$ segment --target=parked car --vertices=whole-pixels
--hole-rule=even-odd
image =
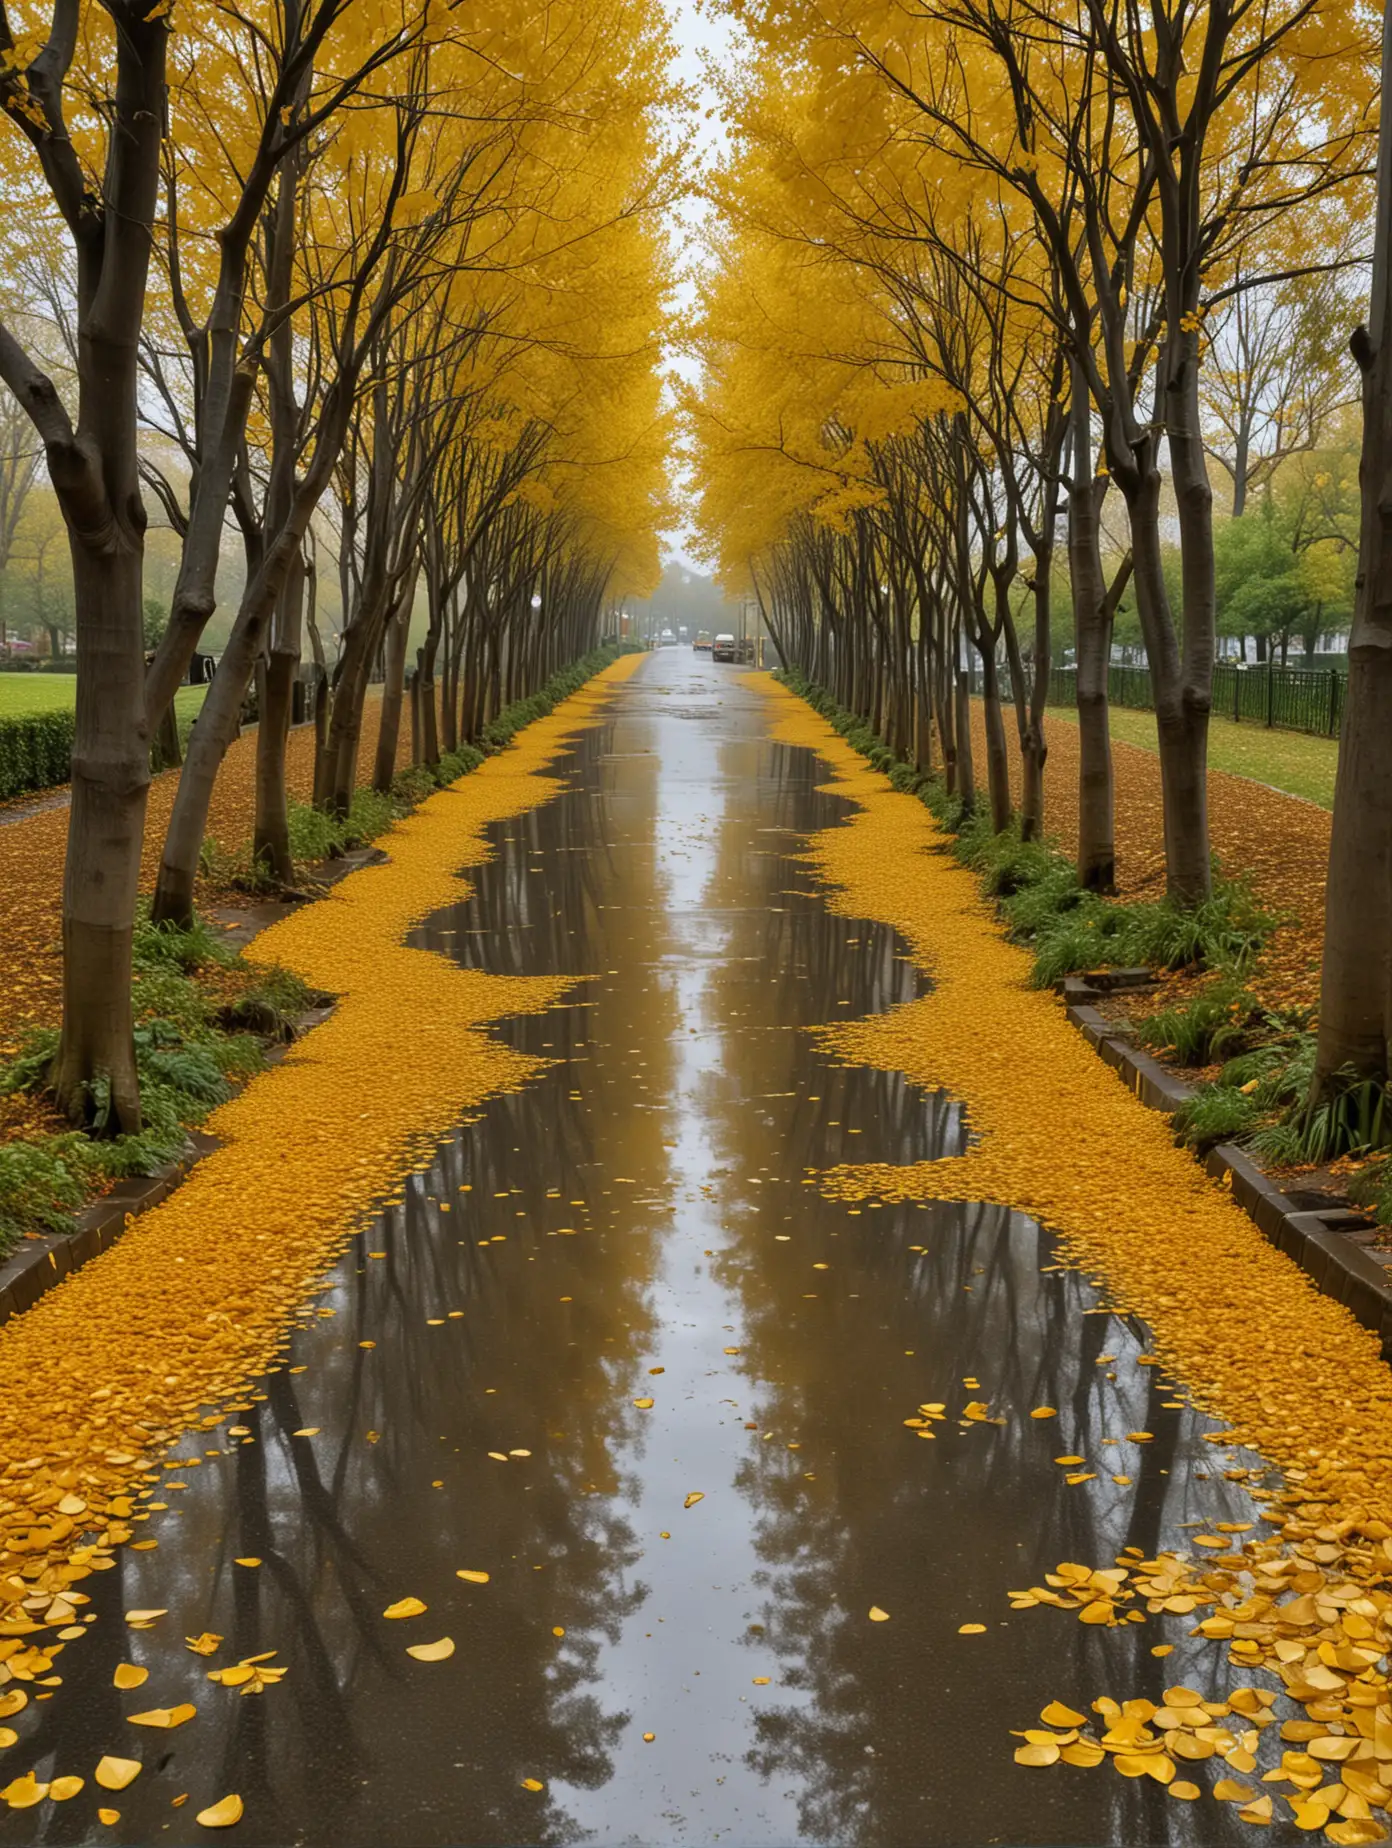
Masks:
[[[712,649],[712,661],[734,663],[737,658],[737,645],[735,637],[730,634],[717,634],[714,638]]]
[[[696,636],[693,646],[693,651],[710,653],[712,649],[712,638],[709,632],[699,631]]]

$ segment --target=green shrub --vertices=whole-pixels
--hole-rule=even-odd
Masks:
[[[100,1163],[95,1159],[95,1145],[76,1131],[35,1142],[0,1142],[0,1259],[9,1254],[27,1232],[64,1233],[72,1229],[73,1215],[101,1177]]]
[[[59,710],[0,718],[0,800],[67,783],[71,775],[71,759],[75,738],[75,715],[72,711]]]
[[[1243,1041],[1248,1024],[1256,1012],[1256,1001],[1246,990],[1227,981],[1216,982],[1182,1006],[1167,1007],[1139,1023],[1136,1037],[1144,1044],[1171,1055],[1183,1066],[1204,1066],[1235,1053]]]

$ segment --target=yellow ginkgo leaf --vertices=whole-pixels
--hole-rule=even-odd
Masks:
[[[129,1723],[156,1728],[172,1729],[185,1723],[196,1715],[196,1709],[191,1703],[183,1703],[170,1708],[155,1709],[128,1716]]]
[[[456,1576],[467,1582],[477,1584],[484,1584],[490,1582],[490,1574],[486,1571],[471,1569],[457,1569]]]
[[[540,1780],[530,1777],[521,1780],[521,1787],[532,1792],[539,1792],[545,1788],[544,1783]]]
[[[870,1621],[878,1623],[889,1621],[889,1613],[880,1607],[872,1605],[868,1612]]]
[[[685,1498],[683,1505],[684,1509],[689,1509],[704,1499],[704,1492],[698,1491],[691,1491]]]
[[[389,1619],[408,1619],[424,1613],[428,1607],[423,1601],[413,1596],[408,1596],[392,1604],[384,1610],[383,1617]]]
[[[455,1644],[451,1638],[444,1637],[433,1643],[408,1646],[407,1653],[417,1660],[429,1662],[443,1661],[452,1656],[455,1650]]]
[[[212,1805],[197,1813],[196,1820],[201,1826],[209,1828],[223,1828],[233,1826],[242,1819],[244,1808],[241,1797],[233,1792]]]
[[[40,1783],[30,1771],[12,1780],[0,1793],[0,1798],[13,1809],[24,1809],[36,1806],[48,1795],[49,1787],[48,1783]]]
[[[107,1790],[118,1791],[124,1789],[134,1781],[142,1769],[141,1762],[107,1755],[99,1761],[94,1774],[97,1783]]]
[[[117,1689],[127,1691],[139,1688],[148,1679],[149,1671],[146,1667],[123,1663],[119,1663],[114,1671],[113,1684]]]
[[[48,1788],[49,1797],[55,1801],[67,1801],[79,1794],[85,1786],[85,1779],[79,1776],[69,1775],[53,1779]]]
[[[1047,1725],[1059,1727],[1082,1727],[1085,1723],[1085,1716],[1055,1700],[1041,1712],[1041,1719]]]

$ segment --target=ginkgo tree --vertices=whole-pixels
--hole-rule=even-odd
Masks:
[[[0,378],[38,436],[72,551],[78,671],[77,736],[63,906],[65,1007],[51,1087],[70,1118],[114,1134],[141,1124],[130,1002],[130,960],[152,741],[214,608],[229,526],[243,541],[246,583],[180,778],[154,901],[158,920],[188,921],[211,788],[253,679],[267,705],[258,776],[257,853],[286,877],[284,755],[288,708],[305,625],[323,652],[306,586],[316,577],[325,501],[348,447],[394,485],[413,480],[386,608],[408,618],[407,585],[425,557],[426,481],[435,530],[481,529],[449,595],[469,584],[448,644],[457,665],[502,583],[471,571],[495,525],[527,527],[531,562],[525,605],[556,638],[593,639],[605,600],[653,574],[665,443],[656,382],[669,259],[654,222],[676,185],[681,153],[660,141],[654,118],[671,98],[664,16],[654,0],[584,0],[526,9],[491,0],[244,0],[212,10],[110,0],[4,0],[0,7],[0,106],[6,118],[4,198],[55,243],[53,300],[0,318]],[[362,692],[382,638],[375,614],[342,660],[324,663],[316,705],[340,762],[323,795],[341,806],[354,778]],[[147,668],[143,641],[144,489],[156,496],[182,552],[169,623]],[[473,429],[515,429],[524,461],[476,496],[486,439],[463,461]],[[506,685],[556,657],[532,622],[507,632]],[[595,488],[539,479],[551,509],[521,516],[518,495],[542,465],[602,478]],[[514,391],[502,353],[535,350],[555,360]],[[61,322],[71,360],[60,368],[32,323]],[[488,390],[468,368],[486,333]],[[385,405],[415,407],[378,437]],[[441,501],[451,479],[472,513]],[[594,495],[623,510],[611,531]]]
[[[1248,293],[1318,308],[1361,249],[1376,76],[1365,15],[1342,0],[1286,0],[1273,7],[1159,5],[1139,14],[1088,0],[846,0],[729,0],[753,48],[725,82],[733,154],[712,190],[724,224],[695,337],[708,378],[691,407],[704,530],[723,571],[770,584],[774,630],[797,643],[797,661],[877,726],[879,675],[913,686],[925,659],[939,661],[933,715],[949,784],[967,809],[976,801],[964,673],[972,656],[984,692],[991,819],[999,829],[1012,819],[997,682],[1005,669],[1027,775],[1022,831],[1038,831],[1052,556],[1064,520],[1080,695],[1080,880],[1107,889],[1115,860],[1105,686],[1112,620],[1123,591],[1136,603],[1155,692],[1169,894],[1188,905],[1210,891],[1205,752],[1216,634],[1213,498],[1208,459],[1224,414],[1245,430],[1265,416],[1270,470],[1310,436],[1342,387],[1294,388],[1270,355],[1260,384],[1242,387],[1208,323],[1229,333]],[[956,401],[882,448],[857,442],[837,407],[851,373],[907,385],[935,378]],[[897,594],[875,539],[905,534],[920,552],[909,618],[884,626],[878,600]],[[1121,557],[1104,562],[1100,534],[1109,496],[1125,538]],[[855,504],[811,484],[840,470]],[[1165,570],[1170,534],[1180,541],[1177,590]],[[842,320],[848,293],[861,302],[858,330]],[[754,492],[736,508],[741,473]],[[1034,636],[1018,640],[1029,603]]]

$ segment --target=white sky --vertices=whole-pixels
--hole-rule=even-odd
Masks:
[[[723,61],[731,55],[737,31],[729,21],[715,20],[697,11],[695,0],[664,0],[677,50],[673,67],[676,76],[697,92],[699,146],[703,157],[716,158],[724,147],[724,135],[718,116],[707,122],[705,110],[714,106],[715,98],[706,80],[706,64],[709,59]],[[673,210],[673,235],[682,263],[696,257],[699,232],[707,214],[704,202],[688,197]],[[664,554],[681,564],[700,569],[689,556],[686,533],[680,530],[663,535]],[[668,361],[670,369],[692,382],[700,375],[695,362],[673,353]],[[683,286],[676,297],[681,308],[690,305],[692,288]]]

